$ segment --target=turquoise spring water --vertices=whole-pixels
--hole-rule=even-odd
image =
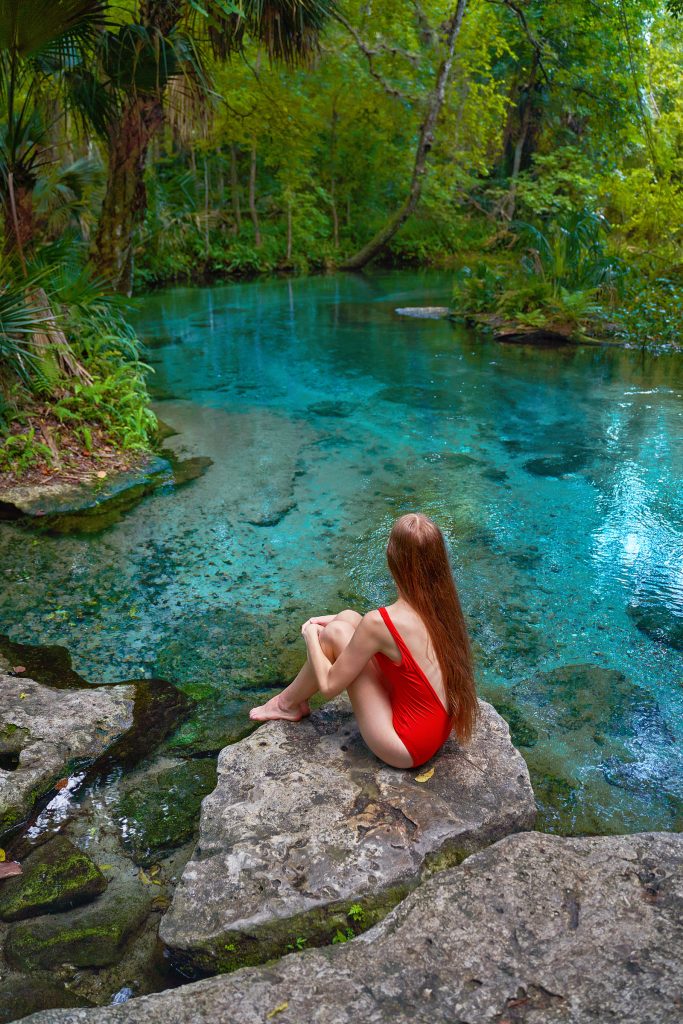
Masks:
[[[451,281],[448,274],[392,272],[166,290],[142,299],[135,321],[154,371],[151,384],[159,416],[179,432],[168,443],[180,454],[211,456],[213,464],[204,476],[181,489],[154,493],[104,534],[28,535],[15,523],[0,525],[0,557],[6,584],[0,607],[0,627],[19,642],[68,646],[77,670],[94,682],[160,674],[202,696],[205,723],[227,737],[246,728],[248,706],[293,671],[304,650],[298,628],[305,617],[350,605],[362,611],[391,598],[383,550],[392,519],[405,510],[419,509],[433,516],[444,529],[475,645],[480,691],[501,707],[530,766],[547,827],[573,832],[681,827],[683,802],[681,743],[683,732],[683,362],[679,358],[595,347],[544,349],[499,345],[448,322],[399,318],[396,306],[448,303]]]

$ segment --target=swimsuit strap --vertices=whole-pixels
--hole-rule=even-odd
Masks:
[[[378,609],[380,614],[396,643],[403,657],[407,654],[411,661],[414,661],[407,646],[400,633],[399,633],[390,617],[386,607],[381,607]]]

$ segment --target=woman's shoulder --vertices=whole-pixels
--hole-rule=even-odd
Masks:
[[[362,621],[368,628],[376,630],[378,628],[384,625],[384,621],[379,609],[374,609],[367,612],[363,617]]]

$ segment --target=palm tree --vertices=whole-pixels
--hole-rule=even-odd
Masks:
[[[241,49],[246,35],[262,42],[270,57],[290,64],[306,61],[315,51],[320,31],[336,0],[242,0],[236,4],[225,0],[139,0],[134,21],[102,34],[100,63],[106,87],[116,99],[116,112],[107,126],[107,183],[92,255],[93,266],[119,290],[130,294],[132,283],[132,261],[134,232],[146,208],[144,172],[150,142],[164,121],[164,97],[169,81],[181,75],[208,94],[205,54],[210,52],[220,60]]]
[[[46,91],[58,99],[58,109],[65,110],[77,97],[77,86],[96,37],[105,23],[105,0],[34,0],[30,4],[19,0],[0,0],[0,96],[4,117],[0,123],[0,198],[4,220],[5,251],[10,252],[15,250],[26,274],[26,251],[32,246],[36,233],[34,192],[41,169],[54,160],[48,139],[56,118],[46,100]]]

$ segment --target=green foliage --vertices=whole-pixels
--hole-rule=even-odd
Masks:
[[[3,395],[0,421],[3,432],[0,444],[0,469],[21,474],[41,464],[54,465],[60,446],[82,449],[94,455],[99,444],[135,452],[146,451],[151,445],[157,421],[149,409],[145,377],[150,368],[140,361],[138,340],[124,320],[119,300],[108,295],[102,285],[81,269],[78,253],[67,243],[62,242],[36,250],[32,257],[27,278],[13,263],[5,263],[9,282],[0,294],[0,390]],[[36,426],[48,417],[54,449],[43,442]]]
[[[356,933],[350,928],[342,930],[338,928],[332,938],[332,944],[344,943],[354,938]]]
[[[364,924],[365,918],[365,912],[361,904],[355,903],[350,906],[347,915],[351,920],[360,925]]]
[[[285,948],[290,951],[300,951],[304,949],[307,943],[307,939],[302,936],[297,936],[292,943],[288,943]]]
[[[681,310],[683,306],[683,285],[665,278],[651,281],[639,281],[618,308],[612,311],[610,318],[612,331],[615,337],[629,345],[660,350],[681,348]]]
[[[465,265],[456,272],[453,293],[453,308],[456,315],[464,317],[470,315],[490,312],[494,308],[499,294],[504,286],[504,278],[502,273],[488,262],[480,259],[473,267]]]
[[[52,464],[53,460],[51,449],[37,438],[35,428],[31,427],[25,432],[15,434],[11,432],[8,423],[0,431],[0,471],[13,471],[20,475],[42,462]]]

